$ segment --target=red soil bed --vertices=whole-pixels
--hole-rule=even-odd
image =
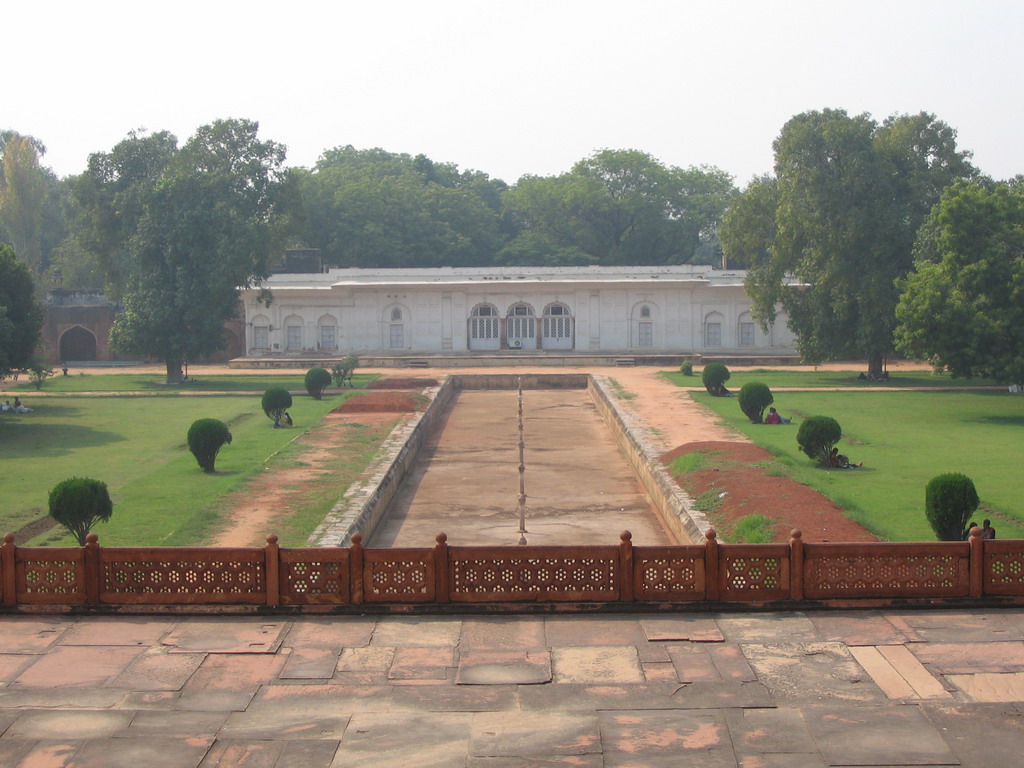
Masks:
[[[385,377],[372,382],[366,387],[369,389],[385,389],[392,390],[415,389],[423,389],[427,387],[437,386],[439,382],[435,379],[423,378],[411,378]]]
[[[702,441],[682,445],[663,455],[662,462],[669,465],[675,457],[699,451],[716,452],[714,463],[720,467],[699,470],[679,479],[682,486],[694,499],[709,491],[726,492],[719,509],[708,516],[714,526],[722,532],[724,540],[728,540],[728,533],[738,520],[750,514],[762,514],[775,520],[773,542],[788,542],[792,529],[800,529],[804,540],[810,542],[866,542],[878,540],[869,531],[845,516],[840,508],[818,492],[790,478],[766,475],[762,468],[751,465],[773,459],[769,452],[753,444],[742,442],[718,441]]]
[[[417,411],[417,402],[409,393],[388,391],[386,392],[374,392],[349,398],[333,411],[341,413],[381,413],[392,412],[405,413]]]

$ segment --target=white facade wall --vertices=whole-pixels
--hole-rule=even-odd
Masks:
[[[704,266],[614,268],[610,267],[386,270],[330,270],[321,274],[275,274],[265,284],[275,296],[269,308],[256,301],[256,290],[244,292],[247,356],[254,357],[320,354],[428,354],[519,349],[611,353],[795,354],[795,341],[782,316],[766,334],[751,318],[751,303],[743,287],[744,272],[715,270]],[[547,309],[554,314],[545,327],[544,314]],[[478,329],[477,339],[471,338],[471,326]],[[544,327],[556,334],[544,339]]]

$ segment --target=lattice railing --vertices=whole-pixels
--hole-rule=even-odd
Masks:
[[[991,597],[1024,605],[1024,541],[984,541],[976,534],[967,542],[807,544],[796,530],[789,544],[720,544],[712,529],[703,546],[633,547],[629,532],[621,534],[619,546],[509,547],[449,547],[445,534],[439,534],[434,547],[419,549],[365,549],[358,533],[349,547],[281,549],[274,535],[260,548],[101,548],[92,533],[82,548],[18,548],[9,533],[0,549],[0,604],[8,610],[34,606],[159,606],[204,605],[358,609],[359,605],[583,603],[599,604],[748,603],[805,606],[811,601],[847,605],[856,600],[920,600],[928,602]]]

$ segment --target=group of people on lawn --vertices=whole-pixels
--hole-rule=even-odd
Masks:
[[[5,413],[13,413],[24,414],[31,413],[33,409],[29,408],[22,403],[19,397],[16,396],[13,404],[8,400],[1,404],[0,405],[0,412]]]
[[[834,468],[857,468],[863,466],[863,462],[859,463],[851,463],[847,456],[839,453],[838,448],[833,447],[828,458],[828,466]],[[777,412],[776,408],[770,406],[768,415],[764,419],[764,424],[787,424],[791,423],[791,418],[783,417]]]

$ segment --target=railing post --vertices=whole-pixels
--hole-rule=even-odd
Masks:
[[[84,547],[84,555],[85,601],[87,605],[95,605],[99,603],[101,573],[100,572],[100,555],[97,535],[89,532],[86,537],[86,543]]]
[[[631,541],[632,535],[630,531],[626,530],[620,534],[619,559],[620,584],[619,595],[619,600],[623,602],[633,602],[636,598],[636,590],[634,569],[633,546]]]
[[[716,601],[720,599],[719,558],[719,546],[717,540],[717,533],[714,528],[709,528],[705,534],[705,600]]]
[[[5,535],[0,556],[0,565],[2,565],[2,572],[0,578],[2,578],[3,594],[2,604],[6,606],[13,606],[17,604],[16,579],[16,552],[15,537],[11,532]]]
[[[969,588],[971,597],[982,597],[984,593],[984,572],[985,568],[984,549],[984,541],[981,527],[975,526],[970,530],[969,545]]]
[[[804,598],[804,576],[805,556],[804,543],[802,539],[802,533],[799,529],[795,529],[791,532],[790,547],[790,599],[802,602]]]
[[[280,556],[279,539],[277,535],[269,534],[266,539],[265,555],[266,603],[267,607],[275,607],[280,605],[280,594],[281,590],[280,575]]]
[[[362,604],[364,601],[364,593],[363,574],[364,562],[362,540],[362,536],[359,532],[351,536],[350,559],[350,574],[351,604]]]
[[[450,587],[447,536],[444,532],[439,532],[435,538],[436,542],[434,549],[435,587],[435,601],[439,603],[450,603]]]

